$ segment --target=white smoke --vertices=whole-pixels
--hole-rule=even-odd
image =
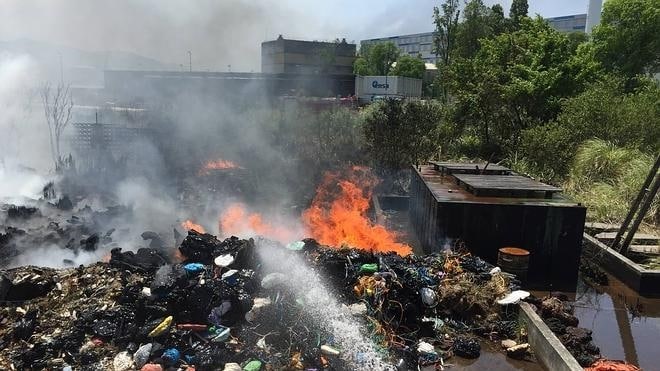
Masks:
[[[43,120],[38,93],[39,69],[31,57],[23,55],[0,53],[0,200],[19,201],[22,197],[37,198],[47,180],[33,169],[46,169],[50,164],[47,130]]]

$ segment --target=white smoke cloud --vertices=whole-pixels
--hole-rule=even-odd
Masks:
[[[39,121],[43,114],[40,109],[40,101],[37,91],[39,75],[39,70],[33,59],[29,56],[5,53],[0,53],[0,199],[14,198],[15,202],[19,197],[37,198],[47,179],[32,169],[46,169],[50,164],[48,137],[45,124]]]

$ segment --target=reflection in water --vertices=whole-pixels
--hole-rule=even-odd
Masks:
[[[580,280],[577,290],[575,304],[575,314],[580,321],[580,326],[591,329],[595,344],[599,346],[603,356],[612,359],[624,359],[629,362],[637,365],[646,370],[658,369],[660,362],[660,353],[657,346],[660,341],[660,299],[652,299],[641,297],[629,288],[613,277],[609,276],[609,286],[600,287],[592,287]]]

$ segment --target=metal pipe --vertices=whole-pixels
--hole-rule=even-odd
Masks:
[[[618,246],[625,231],[632,220],[640,203],[647,192],[650,185],[655,176],[657,171],[660,166],[660,154],[658,156],[641,189],[636,198],[630,207],[629,211],[611,245],[611,249],[612,248],[619,251]]]
[[[642,204],[638,214],[632,225],[631,230],[627,234],[625,239],[621,247],[621,252],[624,256],[627,252],[627,249],[633,238],[646,213],[651,205],[660,187],[660,174],[658,174],[655,179],[654,183],[651,189],[646,198]]]

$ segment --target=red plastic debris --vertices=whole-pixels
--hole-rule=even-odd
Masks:
[[[141,371],[162,371],[163,369],[161,365],[160,364],[156,364],[150,363],[149,364],[145,364],[141,369]]]
[[[206,331],[208,327],[207,325],[199,324],[179,324],[175,327],[180,330],[189,330],[195,332],[201,332]]]
[[[642,371],[639,367],[628,363],[624,361],[614,360],[600,359],[595,362],[589,367],[584,370],[587,371]]]

